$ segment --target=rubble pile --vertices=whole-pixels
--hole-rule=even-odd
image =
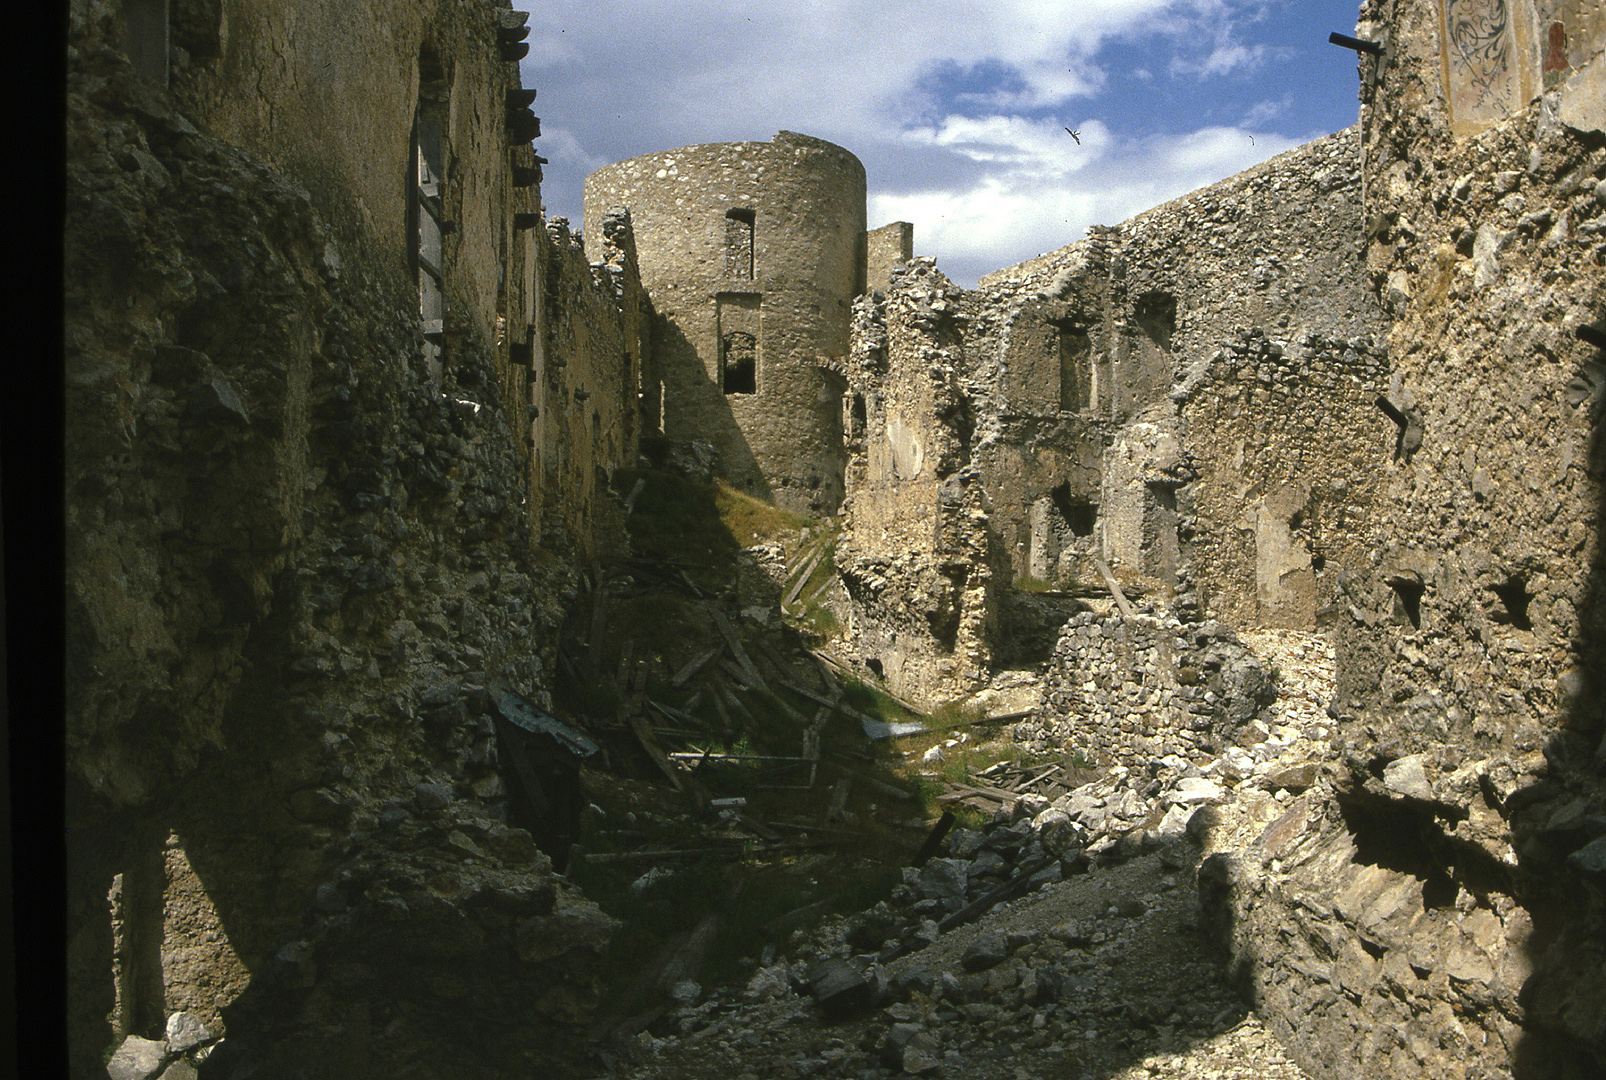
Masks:
[[[934,857],[906,872],[891,898],[856,916],[829,920],[810,935],[796,934],[791,957],[757,968],[744,989],[713,994],[670,1014],[676,1033],[660,1039],[643,1032],[612,1048],[611,1075],[657,1080],[694,1076],[875,1078],[929,1073],[1007,1079],[1045,1076],[1304,1077],[1244,1006],[1222,972],[1200,915],[1195,870],[1213,851],[1243,846],[1320,777],[1330,723],[1321,706],[1333,683],[1332,648],[1319,634],[1263,630],[1253,642],[1282,675],[1278,702],[1242,729],[1238,744],[1213,757],[1169,755],[1110,771],[1053,799],[1029,791],[1008,799],[980,828],[953,828]]]

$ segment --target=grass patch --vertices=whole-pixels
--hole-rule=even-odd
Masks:
[[[764,541],[790,536],[816,523],[814,519],[806,515],[781,509],[736,489],[721,480],[714,485],[713,498],[721,522],[740,547],[747,547]]]
[[[967,727],[986,718],[986,711],[980,704],[970,703],[958,699],[941,705],[931,713],[928,722],[928,727],[934,730],[947,730]]]
[[[1056,587],[1050,582],[1026,572],[1015,579],[1014,587],[1017,591],[1031,593],[1043,593],[1055,591]]]
[[[875,687],[855,679],[848,679],[842,682],[843,701],[858,711],[870,717],[887,721],[924,721],[926,716],[908,710],[889,695]]]

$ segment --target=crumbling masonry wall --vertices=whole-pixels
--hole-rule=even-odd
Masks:
[[[1366,292],[1360,245],[1359,135],[1354,128],[1315,142],[1038,259],[987,276],[973,294],[936,284],[929,272],[905,270],[858,322],[848,392],[850,559],[837,561],[853,595],[853,559],[873,571],[854,606],[852,652],[874,659],[901,694],[923,701],[942,701],[975,690],[997,664],[1045,662],[1058,626],[1023,626],[1028,607],[1010,589],[1102,589],[1101,558],[1136,590],[1175,593],[1180,611],[1193,619],[1216,615],[1238,624],[1313,628],[1342,571],[1365,562],[1348,526],[1367,510],[1379,481],[1369,459],[1393,426],[1373,403],[1385,386],[1382,309]],[[923,631],[907,609],[934,625],[962,610],[973,635],[965,663],[954,663],[949,639]],[[976,505],[940,525],[938,492],[949,477]],[[1065,620],[1076,605],[1044,600],[1036,617]],[[965,539],[946,549],[935,546],[943,527]],[[1018,646],[1026,638],[1047,642],[1040,655]],[[908,599],[889,603],[891,580]]]
[[[1369,284],[1390,313],[1388,385],[1376,406],[1391,426],[1369,465],[1381,478],[1374,511],[1350,524],[1368,559],[1340,577],[1335,701],[1342,752],[1324,780],[1240,858],[1217,865],[1232,951],[1278,1035],[1307,1069],[1322,1077],[1593,1077],[1606,1068],[1606,985],[1602,901],[1606,870],[1603,622],[1606,583],[1599,538],[1603,483],[1601,332],[1606,298],[1606,17],[1598,3],[1373,1],[1362,7],[1359,36],[1385,43],[1382,57],[1361,57]]]
[[[894,269],[890,289],[863,296],[856,306],[854,350],[849,361],[849,448],[847,525],[834,560],[850,600],[850,656],[912,700],[933,704],[984,684],[990,665],[996,610],[992,598],[1002,564],[988,528],[984,494],[969,460],[973,409],[963,379],[969,366],[966,338],[970,318],[968,297],[925,260],[917,259]]]
[[[1383,378],[1382,313],[1365,291],[1357,234],[1361,222],[1358,131],[1353,128],[1303,146],[1055,252],[982,278],[981,292],[1004,312],[988,420],[976,451],[998,528],[1019,574],[1057,583],[1098,581],[1090,560],[1100,555],[1115,569],[1194,592],[1198,609],[1236,624],[1311,627],[1341,568],[1358,564],[1362,554],[1348,541],[1346,523],[1370,502],[1371,470],[1361,467],[1388,426],[1371,404]]]
[[[66,261],[69,997],[73,1076],[103,1076],[103,1050],[124,1033],[160,1039],[169,1013],[182,1011],[223,1039],[204,1070],[356,1076],[539,1072],[585,1014],[611,923],[556,876],[526,830],[510,826],[493,722],[497,686],[544,706],[547,663],[572,577],[561,555],[595,552],[610,529],[607,472],[636,460],[635,410],[645,308],[622,221],[606,234],[596,267],[540,223],[530,123],[508,100],[519,83],[507,53],[523,19],[495,3],[390,4],[324,13],[272,2],[174,3],[166,57],[127,42],[120,7],[86,0],[70,7]],[[440,124],[429,206],[409,205],[416,110]],[[419,255],[440,275],[440,326],[428,321]],[[421,212],[439,220],[436,247],[417,248]]]

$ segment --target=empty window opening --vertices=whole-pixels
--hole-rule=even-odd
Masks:
[[[1529,605],[1532,599],[1524,579],[1519,577],[1509,579],[1502,584],[1491,586],[1489,591],[1494,595],[1488,611],[1491,621],[1525,631],[1531,631],[1533,626],[1529,613]]]
[[[1421,419],[1413,412],[1398,407],[1385,396],[1379,395],[1374,402],[1397,425],[1397,430],[1394,451],[1394,459],[1407,461],[1422,445],[1424,429]]]
[[[736,330],[724,335],[721,342],[721,365],[723,389],[726,394],[752,394],[756,392],[756,339],[752,333]]]
[[[754,241],[755,211],[745,208],[733,208],[726,213],[726,243],[727,271],[732,276],[749,280],[754,279]]]
[[[1425,585],[1419,577],[1412,575],[1392,577],[1388,583],[1394,594],[1393,614],[1395,622],[1402,625],[1408,623],[1415,629],[1421,629],[1421,600],[1425,591]]]
[[[867,427],[867,411],[866,402],[863,394],[856,393],[852,395],[850,407],[850,422],[849,433],[851,438],[858,439],[864,437]]]
[[[1090,407],[1092,395],[1092,343],[1087,328],[1069,324],[1061,324],[1058,329],[1059,371],[1059,408],[1064,411],[1084,411]]]
[[[1062,518],[1075,537],[1087,537],[1093,534],[1097,519],[1098,505],[1072,496],[1068,482],[1059,485],[1050,492],[1051,498]]]
[[[444,322],[444,279],[443,236],[449,231],[442,206],[445,150],[444,130],[447,111],[447,89],[443,71],[435,57],[425,50],[419,57],[420,85],[412,142],[412,183],[410,187],[409,210],[412,244],[410,253],[418,288],[421,329],[425,338],[426,361],[432,365],[438,360],[443,340]]]
[[[1141,332],[1163,350],[1169,351],[1176,324],[1176,297],[1160,290],[1139,295],[1134,304],[1134,321]]]

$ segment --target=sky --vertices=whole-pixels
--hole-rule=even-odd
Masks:
[[[914,223],[915,254],[936,256],[938,267],[959,284],[1081,239],[1089,225],[1109,225],[1357,121],[1357,54],[1327,43],[1330,31],[1353,35],[1360,0],[920,0],[514,0],[531,11],[530,53],[521,63],[524,86],[536,88],[543,132],[535,147],[548,161],[542,191],[548,213],[581,225],[582,179],[596,168],[637,155],[706,142],[766,141],[783,128],[828,139],[856,154],[867,167],[870,229],[899,219]]]

